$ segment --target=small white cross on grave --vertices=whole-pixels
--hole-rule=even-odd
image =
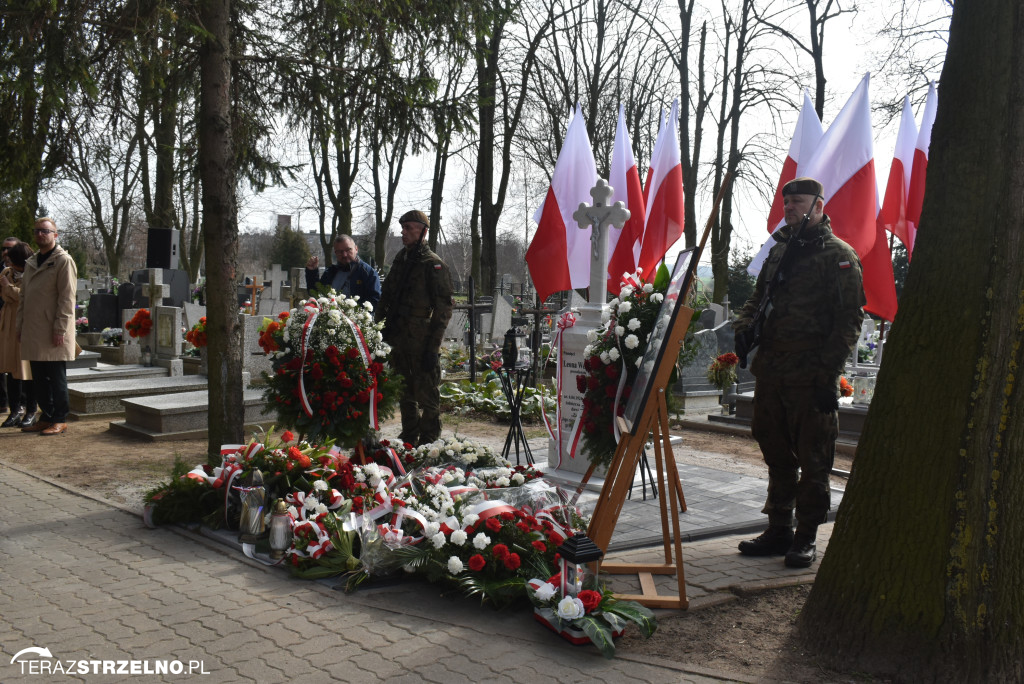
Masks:
[[[287,272],[283,270],[280,264],[273,264],[270,269],[264,272],[263,283],[270,282],[270,294],[269,299],[274,300],[281,300],[282,287],[288,276]]]
[[[604,179],[599,179],[590,193],[594,200],[593,207],[582,203],[573,215],[580,229],[592,228],[591,239],[592,243],[589,294],[589,303],[604,304],[607,295],[608,229],[611,225],[620,230],[630,216],[630,212],[620,200],[610,207],[606,204],[614,194],[614,190]]]

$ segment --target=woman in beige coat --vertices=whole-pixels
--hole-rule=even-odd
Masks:
[[[0,295],[4,302],[4,306],[0,311],[0,372],[9,373],[8,392],[10,399],[10,414],[0,427],[29,427],[37,422],[35,394],[32,389],[30,363],[21,359],[21,345],[16,332],[16,319],[25,264],[32,251],[27,243],[18,242],[7,250],[5,257],[7,267],[0,272]]]
[[[74,261],[67,252],[57,245],[57,227],[50,218],[36,220],[33,232],[38,252],[27,260],[17,317],[17,329],[20,335],[22,358],[30,361],[36,398],[42,413],[41,420],[23,431],[39,433],[46,436],[63,434],[67,429],[68,399],[66,372],[66,363],[75,358],[75,317],[77,270]]]

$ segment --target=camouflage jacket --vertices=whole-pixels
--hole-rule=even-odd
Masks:
[[[424,244],[403,249],[396,257],[382,285],[381,297],[375,312],[376,320],[385,320],[384,340],[400,351],[415,348],[439,352],[445,330],[452,315],[452,284],[448,268],[441,259]]]
[[[794,242],[790,238],[796,226],[785,226],[772,235],[777,242],[772,248],[758,277],[753,295],[745,304],[734,327],[738,332],[749,327],[768,284],[774,276],[786,249],[795,249],[772,294],[772,311],[763,324],[761,341],[751,364],[751,372],[759,379],[793,385],[825,385],[835,383],[860,335],[865,301],[861,264],[855,251],[831,232],[829,218],[825,216],[820,224],[806,228]]]

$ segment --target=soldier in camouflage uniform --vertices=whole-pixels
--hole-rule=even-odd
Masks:
[[[818,524],[825,522],[830,505],[829,475],[833,465],[838,427],[839,376],[860,335],[865,300],[860,262],[854,249],[831,233],[829,217],[823,214],[823,188],[817,180],[800,177],[783,186],[786,225],[774,233],[777,244],[773,246],[758,277],[755,289],[734,325],[740,357],[752,341],[751,322],[786,250],[797,250],[789,255],[771,295],[771,310],[763,324],[761,338],[750,368],[756,379],[752,433],[760,447],[769,470],[767,502],[763,510],[768,516],[769,528],[757,538],[739,543],[742,554],[763,556],[784,554],[787,567],[809,567],[816,557],[815,541]],[[796,534],[792,530],[796,508]]]
[[[400,437],[403,441],[415,445],[429,443],[438,439],[441,433],[439,385],[440,381],[440,349],[444,333],[452,314],[452,285],[448,266],[425,244],[430,221],[422,211],[409,211],[400,218],[402,240],[404,248],[396,257],[384,281],[380,300],[375,312],[376,320],[386,320],[383,338],[392,348],[390,364],[404,377],[404,393],[400,403],[402,430]]]

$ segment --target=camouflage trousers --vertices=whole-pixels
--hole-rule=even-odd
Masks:
[[[400,436],[402,440],[415,446],[436,441],[440,436],[442,427],[440,417],[440,365],[425,371],[422,366],[422,350],[417,350],[412,354],[392,353],[391,364],[403,377],[403,394],[399,404],[401,413],[402,429]]]
[[[757,380],[753,405],[752,434],[758,443],[769,471],[769,479],[767,499],[763,512],[769,516],[769,525],[792,526],[795,512],[798,532],[813,533],[826,519],[830,506],[829,475],[834,464],[835,444],[838,433],[838,411],[823,412],[816,405],[813,386],[789,386]]]

